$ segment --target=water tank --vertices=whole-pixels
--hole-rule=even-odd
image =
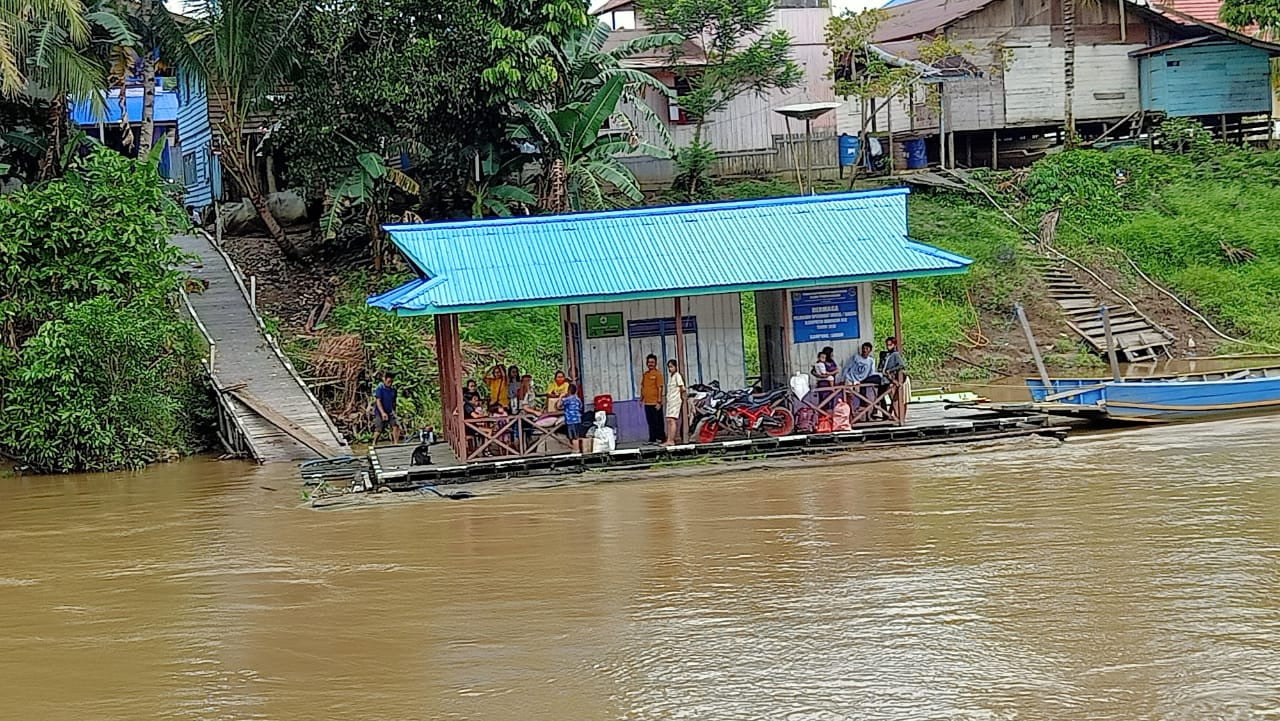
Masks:
[[[854,165],[857,158],[859,145],[859,137],[847,134],[841,134],[838,138],[839,163],[841,167],[846,167]]]
[[[922,137],[904,141],[903,145],[907,160],[906,168],[910,169],[922,169],[928,167],[928,161],[925,141]]]

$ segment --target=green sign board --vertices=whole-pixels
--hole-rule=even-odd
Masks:
[[[614,313],[590,314],[585,317],[586,338],[590,339],[623,337],[623,314],[619,312]]]

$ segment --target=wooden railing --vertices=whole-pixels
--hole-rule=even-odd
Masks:
[[[544,453],[546,444],[555,440],[555,436],[566,426],[562,416],[537,416],[525,414],[463,420],[465,442],[464,461],[469,462],[485,458],[504,457],[520,457]]]
[[[849,426],[880,424],[902,425],[905,421],[907,400],[904,383],[905,377],[885,377],[884,383],[866,382],[854,384],[843,384],[815,388],[800,402],[802,407],[812,408],[815,416],[815,427],[811,432],[819,432],[825,423],[829,424],[828,428],[833,428],[836,423],[835,407],[843,399],[850,407]]]

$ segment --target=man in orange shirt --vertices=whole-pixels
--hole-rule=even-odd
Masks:
[[[655,355],[651,354],[646,357],[646,369],[641,378],[640,394],[649,433],[649,441],[653,443],[662,443],[666,437],[663,422],[663,375],[657,366],[658,362]]]

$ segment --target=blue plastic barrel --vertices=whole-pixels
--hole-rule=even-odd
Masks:
[[[920,138],[905,141],[903,145],[906,156],[907,164],[907,169],[920,169],[928,167],[928,161],[925,140]]]
[[[854,165],[857,159],[859,144],[859,137],[847,134],[841,134],[838,138],[839,163],[841,167],[846,167]]]

